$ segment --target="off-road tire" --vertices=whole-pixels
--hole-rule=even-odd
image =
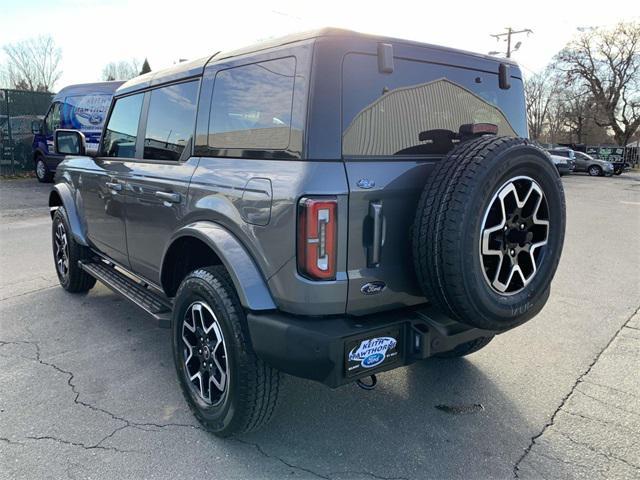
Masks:
[[[413,256],[416,274],[425,296],[446,315],[463,323],[484,329],[502,331],[512,328],[529,320],[540,311],[548,299],[551,281],[556,271],[564,240],[565,222],[565,201],[561,179],[548,154],[521,138],[483,136],[460,144],[435,166],[428,179],[418,204],[413,231]],[[479,246],[484,215],[494,196],[505,182],[522,174],[536,181],[544,192],[549,208],[548,244],[544,250],[544,257],[529,284],[518,293],[507,295],[497,293],[485,279]]]
[[[49,169],[42,155],[37,155],[34,160],[34,171],[36,175],[37,180],[41,183],[51,183],[53,179],[54,175]]]
[[[493,340],[494,336],[489,336],[487,337],[482,337],[459,345],[452,350],[445,352],[440,353],[434,356],[440,358],[457,358],[465,356],[476,352],[480,350],[489,344]]]
[[[276,406],[279,390],[280,374],[257,357],[252,347],[245,315],[228,272],[221,266],[213,266],[192,271],[182,282],[175,297],[172,327],[172,342],[174,361],[180,386],[187,403],[195,416],[205,428],[218,436],[223,437],[255,430],[267,423],[272,416]],[[194,301],[202,301],[208,304],[214,313],[223,333],[228,363],[228,380],[226,396],[221,400],[219,405],[211,405],[202,400],[191,386],[186,371],[182,339],[182,327],[185,314]]]
[[[61,206],[56,209],[53,217],[52,226],[52,243],[54,259],[54,264],[60,284],[66,291],[73,293],[81,293],[89,291],[96,284],[96,279],[87,273],[79,267],[78,261],[89,259],[91,254],[89,249],[75,241],[69,223],[65,208]],[[56,254],[56,238],[59,223],[63,226],[68,246],[68,270],[66,275],[59,270]]]

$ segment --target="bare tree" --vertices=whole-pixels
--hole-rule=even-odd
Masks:
[[[525,80],[525,92],[529,133],[530,137],[535,140],[540,140],[543,134],[550,115],[550,108],[558,90],[557,84],[550,76],[550,70],[548,69],[542,72],[537,73]]]
[[[57,48],[52,36],[41,36],[12,44],[7,44],[3,48],[8,60],[4,74],[11,87],[34,91],[51,91],[61,76],[62,72],[60,68],[61,57],[61,50]]]
[[[567,84],[577,85],[588,91],[598,108],[596,122],[599,126],[612,128],[617,143],[624,146],[640,127],[640,23],[635,22],[627,23],[623,22],[610,29],[595,28],[584,31],[556,55],[557,68],[565,74]]]
[[[109,62],[104,68],[102,72],[102,79],[107,81],[120,80],[128,80],[139,75],[140,65],[138,59],[133,59],[129,61]]]

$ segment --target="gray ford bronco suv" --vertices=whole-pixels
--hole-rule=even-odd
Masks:
[[[563,246],[565,223],[564,195],[559,175],[547,154],[529,143],[520,68],[510,61],[435,46],[332,29],[323,29],[213,56],[135,78],[119,87],[112,101],[97,155],[86,156],[83,134],[72,130],[56,130],[56,150],[67,157],[58,169],[50,199],[54,261],[61,285],[70,292],[87,292],[98,280],[146,310],[163,326],[170,327],[175,367],[187,403],[204,426],[221,437],[254,429],[268,421],[275,408],[281,372],[321,382],[332,388],[351,382],[371,389],[378,373],[433,356],[458,357],[481,349],[496,335],[532,319],[544,307]]]

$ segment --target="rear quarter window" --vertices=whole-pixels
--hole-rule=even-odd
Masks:
[[[286,150],[290,144],[296,63],[294,56],[221,70],[216,74],[213,92],[209,125],[208,145],[212,148],[222,150],[231,149],[254,150]]]
[[[527,131],[522,81],[512,77],[510,90],[501,90],[498,86],[497,65],[495,74],[450,66],[437,65],[426,62],[394,58],[394,71],[390,74],[379,73],[377,57],[373,55],[359,54],[346,54],[343,65],[342,153],[347,156],[444,155],[459,141],[455,137],[461,125],[473,123],[490,123],[498,126],[498,135],[527,137]]]

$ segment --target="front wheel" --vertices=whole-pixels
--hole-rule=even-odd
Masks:
[[[181,284],[174,303],[172,344],[174,361],[181,389],[190,408],[202,425],[214,434],[222,437],[254,430],[268,422],[275,408],[279,387],[279,373],[257,357],[251,345],[245,315],[227,271],[223,267],[215,266],[196,270],[189,274]]]
[[[66,290],[73,293],[79,293],[88,291],[95,285],[96,279],[81,269],[78,264],[79,261],[89,258],[90,254],[87,248],[77,243],[73,237],[69,224],[66,211],[63,207],[59,207],[54,214],[52,225],[52,243],[55,266],[60,285]]]
[[[598,166],[594,166],[596,165],[589,167],[588,172],[589,175],[592,176],[601,176],[602,174],[602,169]]]
[[[35,164],[35,172],[37,180],[42,183],[50,183],[53,179],[53,175],[46,164],[43,157],[40,155],[36,157]]]

